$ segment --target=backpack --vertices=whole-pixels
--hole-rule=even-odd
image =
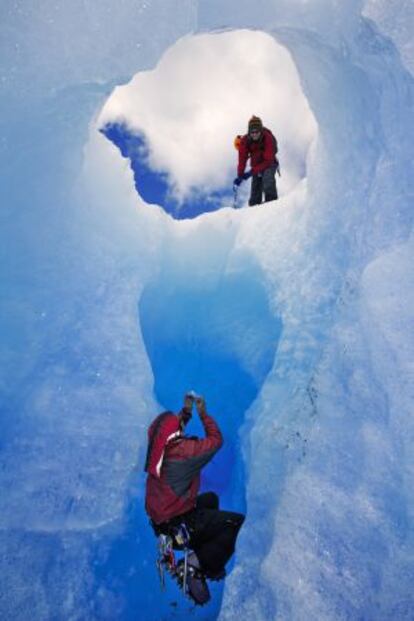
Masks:
[[[278,146],[277,141],[271,130],[267,129],[268,128],[263,128],[263,130],[265,130],[270,133],[273,142],[275,153],[275,157],[278,151]],[[234,140],[234,146],[236,150],[239,150],[241,141],[243,137],[242,135],[237,135]],[[263,151],[264,149],[264,144],[263,133],[262,136],[260,140],[260,145]],[[249,135],[247,135],[247,139],[249,144],[253,141],[252,140]]]

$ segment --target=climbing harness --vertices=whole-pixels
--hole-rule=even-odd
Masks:
[[[160,534],[158,540],[158,548],[159,554],[156,562],[160,580],[162,590],[166,589],[165,588],[165,569],[170,573],[174,571],[176,566],[172,540],[171,536]]]
[[[190,550],[189,546],[190,536],[186,525],[182,523],[171,531],[171,535],[160,534],[158,540],[158,557],[156,562],[162,590],[165,590],[165,570],[174,578],[178,580],[180,584],[182,580],[182,589],[184,594],[188,596],[188,586],[187,582],[188,572],[188,557]],[[178,549],[184,552],[183,562],[176,563],[174,551],[174,546]]]

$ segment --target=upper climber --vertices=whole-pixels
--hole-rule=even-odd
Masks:
[[[235,185],[240,185],[241,181],[247,179],[252,175],[251,192],[249,202],[249,206],[261,204],[264,195],[265,202],[276,200],[278,197],[276,185],[275,175],[279,165],[276,155],[278,151],[277,140],[269,129],[263,127],[262,120],[256,116],[252,116],[248,124],[248,134],[236,138],[235,145],[238,150],[238,161],[237,176],[234,181]],[[245,173],[246,165],[250,156],[251,171]]]

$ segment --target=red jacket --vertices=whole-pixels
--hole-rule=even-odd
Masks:
[[[251,168],[254,176],[273,166],[277,165],[277,161],[276,154],[278,150],[277,141],[270,130],[263,128],[261,136],[259,140],[255,141],[246,134],[241,139],[238,151],[239,155],[238,168],[238,176],[243,175],[248,158],[251,157]]]
[[[169,412],[159,416],[149,428],[149,447],[146,468],[148,474],[146,486],[145,508],[149,516],[155,523],[159,524],[184,513],[194,508],[200,485],[200,471],[212,458],[222,445],[223,439],[219,428],[213,418],[207,414],[200,416],[206,435],[204,439],[189,437],[182,435],[176,436],[176,423],[178,417]],[[160,454],[160,447],[166,437],[167,442]],[[162,464],[158,459],[161,453]]]

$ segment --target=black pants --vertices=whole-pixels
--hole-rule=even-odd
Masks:
[[[196,554],[203,570],[207,576],[213,577],[222,572],[226,564],[234,553],[237,536],[245,518],[244,514],[220,510],[218,496],[213,492],[198,495],[196,509],[187,516],[190,535],[190,545]]]
[[[243,514],[219,510],[219,498],[213,491],[198,496],[196,508],[188,513],[171,520],[169,524],[174,524],[185,523],[190,535],[190,547],[196,554],[200,562],[202,569],[208,577],[214,578],[224,570],[226,564],[234,553],[237,536],[245,518]],[[162,524],[157,526],[156,533],[163,532],[168,533],[168,526]]]
[[[265,202],[275,200],[278,198],[275,175],[276,173],[276,167],[270,167],[264,171],[261,175],[255,175],[252,177],[251,188],[251,192],[249,202],[250,207],[262,203],[263,193],[265,197]]]

